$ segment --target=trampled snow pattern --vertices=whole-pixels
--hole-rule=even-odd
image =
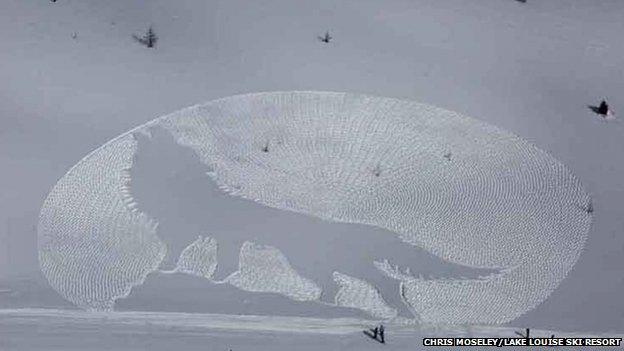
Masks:
[[[317,300],[320,296],[322,291],[313,281],[299,275],[290,265],[287,259],[277,248],[265,245],[260,245],[249,242],[244,242],[240,251],[239,270],[226,278],[227,282],[243,290],[257,292],[265,292],[278,293],[289,297],[294,300],[301,301],[308,301]]]
[[[478,279],[425,279],[384,271],[401,282],[401,295],[421,321],[435,323],[506,323],[539,304],[553,291],[578,259],[591,224],[590,199],[574,176],[560,162],[514,135],[457,113],[414,102],[342,93],[306,92],[282,92],[236,96],[185,109],[135,129],[139,132],[155,125],[165,127],[180,144],[191,148],[212,171],[210,175],[226,192],[279,209],[295,211],[333,221],[374,225],[396,233],[405,243],[418,246],[450,262],[472,267],[500,269],[502,273]],[[106,292],[119,281],[128,281],[127,276],[138,277],[123,285],[127,290],[161,261],[164,251],[151,231],[142,235],[134,231],[136,220],[123,214],[132,213],[128,204],[121,208],[97,201],[100,197],[122,198],[124,187],[101,186],[118,183],[131,161],[118,165],[118,146],[132,134],[127,134],[98,149],[93,155],[101,155],[97,163],[84,159],[57,184],[43,207],[39,233],[43,269],[57,291],[82,307],[97,308],[105,301],[108,308],[120,294]],[[110,246],[122,253],[132,252],[136,261],[150,263],[131,265],[104,250],[102,255],[90,248]],[[250,260],[246,269],[254,270],[256,265],[279,264],[285,260]],[[86,193],[80,180],[92,174],[96,177]],[[279,292],[296,299],[307,299],[315,294],[298,297],[296,289]],[[237,286],[253,291],[259,282],[251,279]],[[90,203],[92,211],[83,214],[70,209]],[[119,239],[118,231],[131,232],[127,237],[141,236],[141,240]],[[135,247],[135,242],[150,242],[153,248]],[[116,267],[105,275],[97,274],[101,267],[112,267]],[[81,262],[80,271],[66,263]],[[272,267],[264,267],[261,272],[270,272]],[[101,226],[107,229],[90,234]],[[241,260],[254,256],[241,255]]]
[[[200,237],[184,249],[181,253],[176,266],[175,271],[178,272],[190,274],[210,279],[213,275],[217,267],[217,248],[218,250],[217,242],[213,239],[209,237]]]
[[[85,309],[106,310],[112,309],[115,300],[128,295],[132,287],[141,284],[149,273],[155,270],[165,256],[166,248],[156,235],[157,222],[137,210],[127,187],[129,181],[128,170],[132,165],[133,156],[136,149],[136,142],[132,135],[125,134],[90,154],[69,171],[53,188],[42,208],[38,228],[38,249],[41,269],[54,289],[68,300]]]
[[[335,271],[333,275],[335,282],[341,287],[335,297],[335,303],[339,306],[355,308],[363,310],[369,313],[373,317],[381,319],[391,319],[397,316],[397,311],[393,308],[387,305],[380,294],[375,287],[363,280],[352,277]]]

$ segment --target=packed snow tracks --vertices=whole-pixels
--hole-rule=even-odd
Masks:
[[[127,180],[136,146],[135,133],[149,133],[151,128],[160,127],[171,133],[177,143],[194,151],[203,164],[210,168],[208,175],[227,193],[279,209],[298,212],[331,221],[376,226],[395,233],[406,245],[418,246],[447,261],[469,267],[498,269],[499,273],[476,279],[423,279],[392,265],[392,256],[375,264],[378,270],[399,281],[397,292],[414,313],[414,318],[430,323],[502,323],[512,320],[545,300],[575,264],[585,243],[591,223],[591,200],[579,182],[562,163],[520,138],[483,122],[421,103],[346,93],[316,92],[276,92],[234,96],[191,107],[160,118],[115,138],[80,161],[52,189],[42,208],[38,231],[41,268],[53,287],[68,300],[86,309],[108,309],[161,264],[167,249],[158,236],[157,218],[151,218],[134,200]],[[298,275],[279,251],[248,242],[241,253],[241,270],[228,281],[241,289],[276,292],[297,300],[316,300],[321,293],[313,281]],[[391,318],[396,314],[366,281],[337,272],[334,277],[342,287],[335,304],[361,309],[376,317]],[[208,278],[214,272],[216,241],[199,238],[182,256],[180,270]],[[202,262],[201,252],[207,253],[206,262]]]

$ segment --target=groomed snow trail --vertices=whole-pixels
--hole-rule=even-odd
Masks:
[[[191,148],[211,170],[210,175],[224,191],[271,207],[303,213],[333,221],[374,225],[396,233],[407,244],[421,247],[447,261],[472,267],[500,269],[500,273],[478,279],[421,279],[381,264],[379,270],[400,281],[402,297],[421,321],[429,323],[504,323],[539,305],[556,288],[576,262],[586,240],[591,223],[590,200],[580,183],[560,162],[520,138],[492,126],[447,110],[415,102],[343,93],[315,92],[278,92],[235,96],[188,108],[153,121],[115,139],[82,160],[54,187],[43,207],[39,227],[40,260],[44,273],[58,292],[81,307],[97,309],[108,308],[158,266],[165,254],[152,221],[133,206],[131,191],[122,186],[134,151],[132,134],[160,125],[170,132],[179,144]],[[271,284],[270,277],[259,277],[252,285],[259,291]],[[289,285],[288,295],[297,296],[296,289]]]
[[[144,332],[148,329],[156,327],[165,327],[183,334],[189,332],[204,333],[208,330],[291,333],[336,335],[359,334],[364,330],[375,324],[375,321],[366,319],[344,318],[323,319],[319,318],[267,316],[249,315],[243,316],[233,315],[193,313],[153,312],[91,312],[76,310],[40,309],[0,309],[0,325],[12,323],[26,325],[46,325],[53,328],[59,326],[68,327],[68,335],[74,327],[79,330],[86,327],[120,326],[130,331]],[[438,337],[442,335],[446,337],[517,337],[518,328],[493,326],[467,325],[456,326],[450,325],[419,325],[407,323],[385,323],[386,330],[393,336]],[[531,329],[531,337],[550,337],[553,333],[559,337],[615,337],[617,333],[594,333]]]

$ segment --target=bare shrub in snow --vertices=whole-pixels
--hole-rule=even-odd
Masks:
[[[319,36],[317,37],[319,41],[326,43],[329,43],[333,38],[330,36],[329,31],[327,31],[324,36]]]
[[[381,173],[381,168],[380,164],[377,164],[373,170],[372,171],[373,175],[377,177],[379,177]]]
[[[133,34],[133,37],[136,41],[149,48],[154,48],[158,39],[158,38],[154,31],[152,27],[150,26],[145,34],[141,37],[137,36],[138,35]]]
[[[587,205],[585,209],[586,212],[591,214],[592,212],[593,214],[594,210],[593,202],[594,201],[590,200]]]

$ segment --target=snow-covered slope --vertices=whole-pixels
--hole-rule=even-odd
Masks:
[[[0,277],[38,274],[35,227],[38,211],[52,185],[80,158],[114,136],[165,113],[203,101],[244,92],[282,90],[320,90],[360,92],[426,102],[481,119],[528,140],[568,166],[594,198],[594,219],[588,240],[576,266],[543,304],[515,321],[514,325],[570,330],[624,331],[624,312],[619,296],[624,287],[621,252],[624,245],[623,173],[624,130],[620,122],[605,123],[586,107],[606,97],[617,113],[622,109],[624,43],[620,39],[623,28],[624,4],[619,1],[580,0],[569,3],[555,1],[459,0],[304,2],[270,1],[257,2],[221,1],[62,1],[52,2],[9,0],[0,2],[0,79],[7,84],[0,85],[0,193]],[[129,35],[145,30],[152,23],[160,38],[157,49],[150,51],[134,43]],[[336,40],[328,45],[317,42],[314,37],[329,29]]]

